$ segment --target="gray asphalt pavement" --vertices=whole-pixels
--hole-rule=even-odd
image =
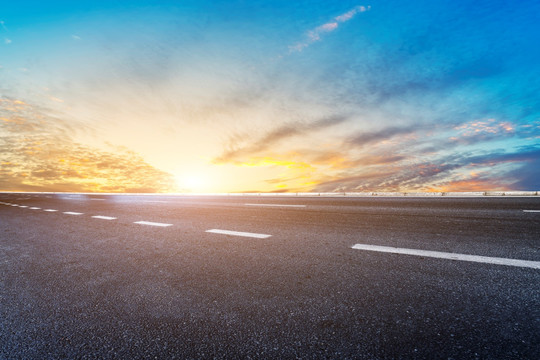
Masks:
[[[540,263],[540,198],[497,197],[469,198],[345,198],[234,196],[226,197],[0,194],[0,359],[293,359],[540,359],[540,269],[534,267]],[[503,264],[437,258],[424,254],[412,255],[355,249],[356,244],[477,256],[481,259],[502,259]],[[527,260],[530,266],[506,264],[509,259]]]

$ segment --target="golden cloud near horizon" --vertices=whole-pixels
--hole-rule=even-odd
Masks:
[[[123,147],[111,147],[110,151],[90,147],[73,141],[75,131],[69,122],[45,114],[38,109],[20,100],[1,98],[0,103],[0,151],[2,155],[2,165],[0,169],[0,191],[69,191],[92,192],[176,192],[178,189],[173,176],[150,165],[138,154]]]

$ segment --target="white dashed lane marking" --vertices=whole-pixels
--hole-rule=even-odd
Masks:
[[[172,226],[172,224],[160,223],[154,222],[142,221],[138,221],[133,223],[143,225],[155,226],[164,227]]]
[[[81,215],[84,213],[74,212],[63,212],[64,214],[71,215]]]
[[[45,212],[56,212],[59,210],[53,209],[44,209]]]
[[[305,205],[301,205],[283,204],[258,204],[246,203],[245,206],[250,206],[269,207],[280,207],[299,208],[304,208],[307,206]]]
[[[35,210],[42,209],[40,207],[30,207],[29,209]]]
[[[92,216],[92,218],[107,220],[114,220],[118,218],[114,217],[106,216],[97,215],[96,216]]]
[[[205,232],[212,233],[228,235],[245,237],[260,238],[267,238],[272,236],[273,235],[244,232],[233,231],[216,229],[210,229],[212,230],[208,230]]]
[[[536,213],[540,213],[540,210],[523,210],[523,212]]]
[[[28,208],[28,206],[24,205],[22,205],[18,207],[22,208]]]
[[[489,257],[472,255],[423,250],[391,247],[361,244],[357,244],[352,247],[354,249],[378,252],[411,255],[444,259],[465,261],[483,263],[502,265],[540,269],[540,261],[534,261],[514,259],[493,257]]]
[[[103,201],[106,199],[98,198],[92,198],[89,200],[96,201]]]

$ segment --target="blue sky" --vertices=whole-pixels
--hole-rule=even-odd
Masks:
[[[540,187],[540,31],[537,21],[540,5],[537,1],[374,1],[363,3],[352,1],[136,1],[126,2],[108,1],[48,2],[24,1],[4,5],[0,13],[0,147],[1,153],[0,190],[119,191],[399,191],[536,190]]]

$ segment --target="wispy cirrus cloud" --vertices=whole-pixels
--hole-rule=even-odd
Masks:
[[[306,135],[315,131],[323,130],[342,123],[346,121],[348,117],[342,116],[332,116],[334,117],[323,118],[314,122],[298,123],[292,123],[283,125],[267,133],[258,139],[252,140],[247,144],[241,147],[237,143],[242,141],[241,136],[233,135],[230,139],[229,149],[225,151],[219,156],[212,161],[217,164],[241,162],[251,158],[269,149],[281,141],[300,135]]]
[[[370,10],[371,6],[357,6],[352,9],[340,15],[335,17],[330,21],[319,26],[311,30],[306,33],[306,39],[293,45],[289,46],[289,53],[298,52],[303,50],[312,44],[316,42],[321,40],[321,36],[326,33],[329,33],[336,30],[339,26],[340,23],[346,22],[352,19],[356,14],[364,12]]]
[[[379,130],[373,131],[362,131],[350,137],[345,142],[350,145],[363,147],[375,143],[388,140],[394,137],[399,136],[403,136],[415,133],[418,129],[417,127],[410,125],[412,126],[392,126],[384,128]]]

